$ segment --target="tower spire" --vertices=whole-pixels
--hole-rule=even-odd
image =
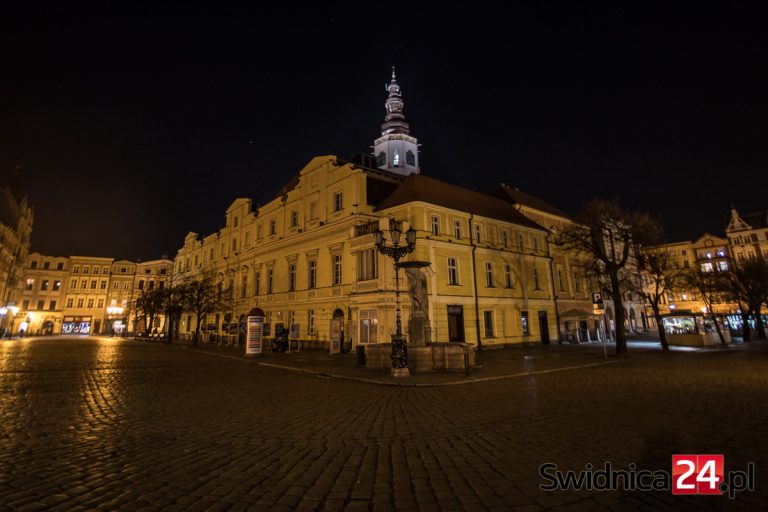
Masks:
[[[385,87],[389,94],[385,104],[386,113],[385,117],[385,121],[382,125],[382,135],[396,133],[409,134],[409,124],[405,121],[405,117],[403,113],[404,105],[400,87],[396,79],[395,67],[393,65],[392,70],[392,76],[390,84]]]
[[[397,81],[395,68],[393,65],[390,84],[384,86],[389,95],[385,102],[386,115],[381,126],[381,136],[374,143],[374,154],[377,160],[377,167],[403,174],[409,174],[413,172],[419,172],[418,159],[418,144],[416,139],[410,135],[410,127],[403,112],[404,104],[400,87]]]

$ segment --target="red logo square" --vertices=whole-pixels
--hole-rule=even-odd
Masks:
[[[724,480],[724,455],[709,454],[683,455],[678,454],[672,456],[672,494],[682,494],[721,495],[720,485]]]

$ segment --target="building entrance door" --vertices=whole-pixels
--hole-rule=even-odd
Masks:
[[[465,340],[463,317],[463,306],[457,305],[452,306],[448,305],[448,318],[449,340],[451,342],[464,342]]]
[[[544,345],[548,345],[550,343],[548,322],[547,311],[539,311],[538,314],[539,325],[541,340]]]
[[[101,322],[100,318],[93,321],[95,322],[94,323],[93,334],[100,334]]]

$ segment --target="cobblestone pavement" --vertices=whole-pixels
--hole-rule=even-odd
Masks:
[[[313,375],[241,360],[241,350],[221,348],[202,349],[105,338],[50,338],[0,341],[0,510],[541,510],[765,509],[768,504],[768,443],[764,442],[768,417],[768,349],[763,343],[724,350],[678,353],[636,352],[629,360],[602,362],[602,347],[507,350],[484,355],[472,378],[503,377],[464,385],[432,386],[457,381],[461,376],[429,376],[417,386],[387,386],[350,380],[367,374],[354,366],[354,356],[332,359],[320,353],[270,354],[259,362],[319,372]],[[639,469],[669,470],[673,453],[724,453],[727,469],[745,469],[749,461],[755,461],[756,490],[730,501],[724,496],[679,497],[667,492],[609,492],[541,491],[538,466],[548,461],[562,469],[582,470],[588,462],[601,469],[607,460],[616,468],[635,463]],[[372,378],[388,384],[386,374]]]

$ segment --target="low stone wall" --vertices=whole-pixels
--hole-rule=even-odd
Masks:
[[[476,365],[476,346],[460,343],[434,343],[427,346],[408,346],[408,363],[409,371],[414,373],[435,372],[460,372],[465,371],[465,351],[467,352],[469,369]],[[366,345],[365,349],[366,357],[366,367],[370,369],[391,369],[391,344],[378,344]]]

